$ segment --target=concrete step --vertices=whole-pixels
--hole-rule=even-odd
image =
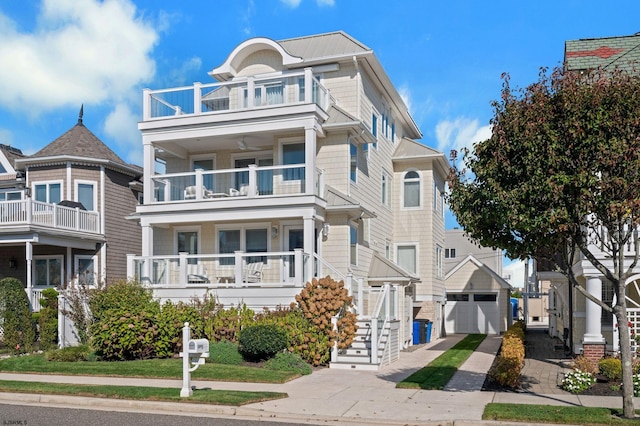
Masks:
[[[373,371],[379,371],[379,364],[362,363],[354,362],[349,363],[339,362],[334,363],[330,363],[329,368],[336,369],[350,370]]]

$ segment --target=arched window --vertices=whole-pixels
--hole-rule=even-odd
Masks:
[[[420,176],[417,171],[409,171],[405,173],[403,180],[403,206],[407,208],[421,207],[421,180]]]

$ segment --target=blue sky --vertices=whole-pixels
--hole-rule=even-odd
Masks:
[[[563,56],[565,40],[633,34],[639,31],[640,2],[633,0],[607,2],[600,0],[511,1],[347,0],[231,0],[224,2],[208,0],[40,0],[1,0],[0,11],[0,142],[20,148],[28,155],[35,152],[75,125],[80,105],[84,103],[84,123],[126,161],[141,164],[142,148],[137,123],[141,117],[142,88],[158,89],[211,81],[206,72],[221,64],[234,47],[251,36],[265,36],[276,40],[342,29],[372,49],[403,96],[424,135],[422,142],[446,153],[489,136],[490,102],[499,96],[502,72],[510,72],[514,85],[523,86],[536,80],[540,66],[559,66]],[[455,223],[449,218],[448,227]]]

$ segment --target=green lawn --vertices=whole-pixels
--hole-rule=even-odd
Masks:
[[[47,361],[42,354],[25,356],[12,357],[0,361],[0,372],[40,373],[46,374],[84,375],[153,378],[182,378],[182,359],[158,359],[131,361],[109,362],[91,362],[87,361],[69,362],[63,362]],[[230,365],[211,363],[206,363],[193,372],[191,376],[193,380],[203,380],[266,383],[284,383],[300,376],[297,372],[285,371],[279,371],[255,367]]]
[[[639,420],[627,419],[620,418],[621,410],[595,407],[571,406],[558,406],[538,405],[495,403],[489,403],[485,408],[483,415],[483,420],[502,421],[511,421],[528,423],[573,424],[604,425],[636,425],[640,424]],[[640,415],[640,409],[635,412]]]
[[[237,406],[264,401],[285,398],[289,395],[285,393],[271,392],[258,392],[200,389],[193,390],[193,397],[180,398],[180,389],[174,388],[141,387],[131,386],[89,385],[32,382],[10,381],[0,381],[0,392],[14,392],[19,393],[68,395],[120,399],[199,403],[208,404]]]
[[[487,336],[483,334],[470,334],[463,339],[450,349],[442,354],[426,366],[411,375],[396,385],[397,388],[421,389],[434,389],[439,390],[443,389],[460,366],[471,355],[484,339]]]

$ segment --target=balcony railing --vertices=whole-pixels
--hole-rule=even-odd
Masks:
[[[238,251],[232,254],[188,255],[184,253],[172,256],[137,256],[129,255],[127,262],[127,276],[149,286],[176,287],[201,286],[216,287],[287,286],[302,287],[306,281],[310,280],[313,270],[311,257],[300,250],[295,250],[290,252],[261,252],[247,253]]]
[[[225,82],[206,84],[196,83],[190,86],[158,90],[144,90],[143,111],[144,120],[165,117],[185,115],[197,115],[237,110],[246,110],[283,105],[307,104],[314,103],[326,111],[329,105],[329,93],[312,73],[310,68],[303,71],[288,73],[280,77],[266,77],[258,78],[252,77],[237,79],[231,82]]]
[[[24,225],[35,225],[59,229],[84,232],[99,233],[100,229],[99,213],[95,212],[82,210],[78,208],[72,208],[55,204],[45,203],[28,198],[24,200],[10,201],[0,202],[0,230],[3,226]]]
[[[194,172],[157,175],[152,176],[153,196],[153,203],[158,203],[180,201],[236,199],[270,196],[286,196],[306,193],[305,164],[296,164],[295,165],[258,167],[251,164],[248,168],[229,169],[208,171],[199,170]],[[316,178],[315,195],[321,196],[324,190],[322,171],[316,170]]]

